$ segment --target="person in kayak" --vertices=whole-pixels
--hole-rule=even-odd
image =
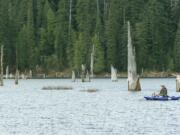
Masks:
[[[158,95],[161,96],[165,97],[168,96],[167,88],[163,85],[161,85],[161,89]]]
[[[163,85],[161,85],[161,89],[159,93],[158,94],[154,93],[153,92],[152,96],[161,96],[165,97],[168,96],[167,93],[167,88]]]

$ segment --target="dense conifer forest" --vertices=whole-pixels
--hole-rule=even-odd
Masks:
[[[111,64],[112,65],[117,68],[119,72],[127,72],[127,21],[131,22],[132,29],[133,43],[135,47],[137,64],[139,73],[142,69],[145,71],[180,71],[180,0],[0,0],[0,45],[4,45],[4,67],[9,66],[11,71],[14,71],[17,65],[20,71],[31,70],[37,70],[37,68],[43,71],[55,71],[74,70],[79,71],[81,68],[81,64],[85,64],[87,68],[90,68],[90,62],[91,54],[94,45],[94,72],[96,73],[109,72]]]

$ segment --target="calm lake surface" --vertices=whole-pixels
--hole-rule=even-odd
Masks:
[[[169,95],[173,95],[180,96],[180,93],[175,93],[175,79],[141,79],[142,91],[140,92],[127,92],[127,79],[121,79],[117,82],[112,82],[108,79],[95,79],[90,83],[72,82],[68,79],[49,79],[45,80],[20,80],[18,86],[15,86],[13,80],[5,80],[5,86],[0,88],[0,135],[180,135],[180,101],[146,101],[142,97],[147,96],[158,90],[162,84],[167,86]],[[41,90],[43,86],[69,86],[73,87],[73,90],[57,91],[53,90],[49,91],[45,90]],[[82,90],[86,90],[89,89],[98,89],[99,91],[94,93],[82,92]]]

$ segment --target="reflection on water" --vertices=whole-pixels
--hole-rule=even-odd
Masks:
[[[160,84],[165,84],[169,90],[169,95],[180,95],[175,92],[175,79],[145,79],[141,80],[143,90],[140,92],[127,92],[127,79],[121,79],[117,82],[112,82],[107,79],[100,79],[94,80],[90,83],[73,82],[67,79],[65,80],[21,80],[18,86],[15,86],[13,80],[5,80],[5,86],[0,88],[0,133],[6,135],[145,135],[180,135],[180,101],[167,101],[163,102],[155,101],[144,101],[143,96],[149,95],[160,88]],[[40,89],[45,86],[64,86],[73,87],[73,91],[44,91]],[[94,92],[88,92],[88,90],[99,90]]]

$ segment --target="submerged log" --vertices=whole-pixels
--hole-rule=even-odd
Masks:
[[[1,49],[1,62],[0,60],[1,64],[1,69],[0,82],[0,86],[3,86],[4,85],[3,80],[3,56],[4,56],[3,52],[4,46],[2,44]]]
[[[111,80],[114,82],[118,81],[117,76],[117,71],[111,64]]]
[[[180,75],[178,75],[176,79],[176,91],[179,92],[180,92]]]
[[[94,93],[100,91],[97,89],[87,89],[83,90],[79,90],[82,92]]]
[[[76,72],[72,71],[72,82],[75,82],[76,80],[75,73]]]
[[[67,86],[45,86],[41,89],[44,90],[72,90],[74,88]]]
[[[130,23],[128,20],[128,90],[131,91],[140,91],[141,89],[140,80],[138,75],[137,74],[137,68],[135,56],[135,48],[133,47],[131,35],[131,30]]]

